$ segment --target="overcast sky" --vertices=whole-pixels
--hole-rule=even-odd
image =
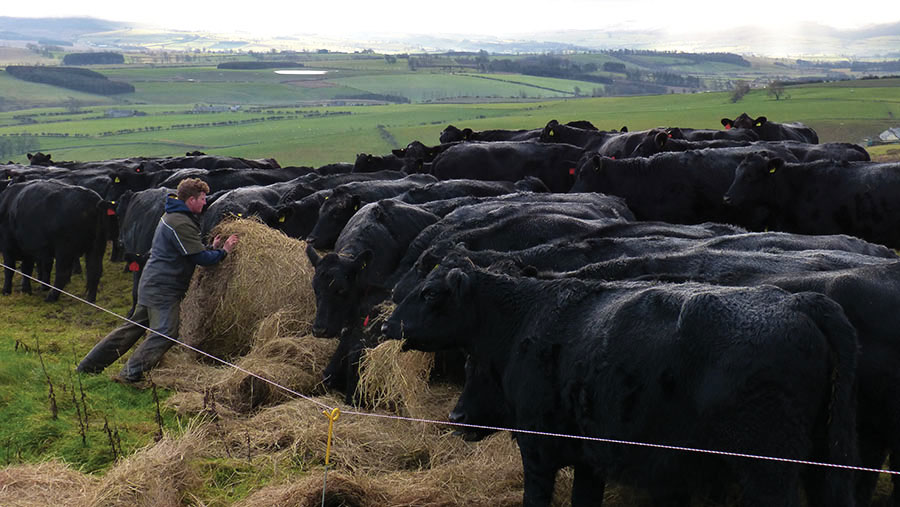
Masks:
[[[756,25],[776,32],[800,22],[815,22],[839,28],[856,28],[874,24],[900,21],[900,9],[896,0],[867,0],[858,4],[842,2],[810,2],[794,0],[714,1],[681,2],[653,0],[461,0],[444,1],[396,0],[379,1],[371,0],[305,1],[257,0],[242,3],[204,0],[155,0],[136,2],[117,0],[54,0],[20,1],[4,2],[1,15],[15,17],[86,16],[136,23],[146,23],[165,28],[217,32],[241,31],[262,36],[307,33],[349,36],[362,32],[373,33],[478,34],[500,36],[559,29],[660,28],[673,32],[698,33],[714,29],[727,29],[735,26]]]

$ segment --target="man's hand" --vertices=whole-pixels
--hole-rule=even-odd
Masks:
[[[211,245],[213,249],[217,249],[221,247],[222,239],[220,235],[217,235],[213,240]]]
[[[223,248],[226,252],[230,254],[235,245],[238,243],[238,236],[235,234],[233,234],[225,240]],[[217,235],[216,239],[220,239]],[[214,242],[215,245],[215,239]]]

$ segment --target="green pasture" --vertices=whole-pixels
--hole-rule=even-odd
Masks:
[[[246,106],[237,112],[190,114],[193,104],[220,103],[191,96],[179,103],[133,106],[147,112],[147,116],[113,119],[103,118],[106,107],[84,107],[81,114],[58,116],[31,116],[38,123],[23,124],[13,116],[54,111],[49,109],[0,114],[0,135],[53,133],[63,137],[37,137],[41,151],[52,151],[55,160],[98,160],[131,156],[175,156],[196,149],[216,154],[254,158],[273,157],[283,165],[317,165],[353,160],[359,152],[382,154],[415,140],[436,145],[439,132],[448,124],[476,129],[505,128],[509,129],[540,128],[553,118],[559,121],[588,120],[602,130],[617,129],[626,126],[633,131],[662,126],[687,126],[695,128],[721,128],[720,118],[733,118],[745,111],[752,116],[766,115],[772,121],[805,123],[818,131],[821,141],[861,142],[895,125],[900,117],[900,80],[878,80],[877,86],[867,80],[788,87],[789,99],[775,100],[762,89],[753,90],[737,103],[732,103],[727,92],[626,97],[574,98],[524,102],[456,104],[448,103],[329,107],[301,107],[298,96],[287,94],[259,112],[241,100],[236,84],[212,83],[203,89],[218,88],[221,94],[229,94]],[[143,83],[145,98],[153,87],[156,100],[184,98],[185,92],[167,91],[167,83]],[[449,77],[490,83],[485,79],[415,73],[421,85]],[[405,75],[391,82],[386,75],[380,82],[413,87]],[[369,90],[376,93],[397,92],[390,86]],[[261,120],[257,123],[221,125],[215,123]],[[10,158],[18,163],[26,161],[24,152]],[[364,79],[350,78],[352,83],[365,86]]]

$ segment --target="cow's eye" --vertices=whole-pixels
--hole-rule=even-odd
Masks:
[[[433,289],[429,288],[424,288],[421,293],[421,297],[427,302],[432,302],[436,301],[439,297],[439,292]]]

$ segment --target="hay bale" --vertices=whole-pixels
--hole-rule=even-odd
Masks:
[[[52,460],[38,464],[9,466],[0,470],[0,505],[24,507],[44,507],[49,505],[68,506],[87,505],[86,501],[89,493],[98,481],[91,476],[77,471],[58,461]]]
[[[249,353],[238,361],[237,365],[246,371],[251,372],[288,389],[306,395],[321,394],[324,390],[322,383],[322,372],[333,354],[337,346],[336,340],[307,336],[298,338],[271,338],[257,346],[253,347]],[[232,408],[240,412],[246,412],[264,405],[279,403],[295,399],[294,395],[243,371],[235,369],[229,369],[224,372],[224,377],[216,385],[217,390],[229,401]]]
[[[140,450],[117,464],[105,475],[91,496],[88,503],[93,507],[132,505],[152,507],[182,505],[190,490],[198,488],[202,483],[198,473],[190,465],[190,460],[204,455],[211,441],[206,438],[206,431],[198,426],[190,426],[181,437],[175,438],[166,434],[159,442]]]
[[[307,330],[315,315],[315,302],[310,283],[314,272],[305,254],[305,243],[288,237],[282,233],[254,220],[248,219],[224,220],[213,229],[212,235],[238,234],[240,242],[232,253],[221,263],[215,266],[197,269],[182,305],[181,336],[186,343],[221,358],[233,358],[247,352],[252,344],[252,338],[261,321],[279,311],[289,311],[296,321],[305,322]]]

